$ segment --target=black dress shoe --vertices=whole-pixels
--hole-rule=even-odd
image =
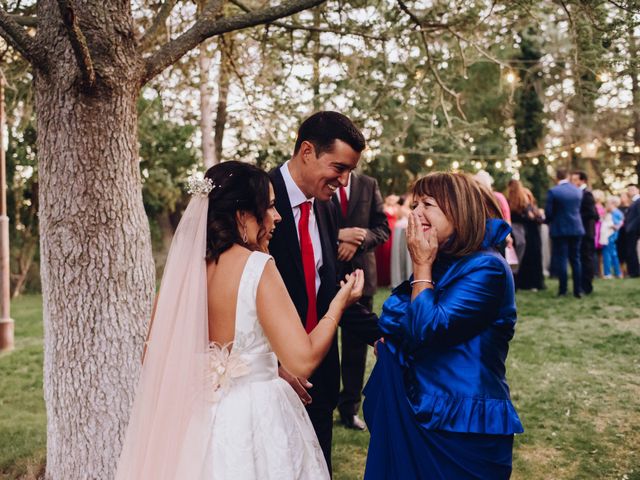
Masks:
[[[576,298],[580,299],[582,298],[582,294],[578,292],[579,293],[575,293],[572,295]]]
[[[365,431],[366,430],[366,426],[365,422],[356,415],[352,415],[342,416],[341,414],[341,421],[343,425],[347,428],[356,430]]]

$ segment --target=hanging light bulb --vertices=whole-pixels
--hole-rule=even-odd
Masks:
[[[432,167],[434,162],[433,161],[431,158],[428,158],[425,163],[426,166],[428,167]]]
[[[401,155],[398,155],[397,160],[398,163],[403,164],[405,161],[405,156],[403,154],[399,154]]]

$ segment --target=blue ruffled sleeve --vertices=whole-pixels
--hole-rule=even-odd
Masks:
[[[409,283],[400,286],[384,304],[379,324],[382,331],[393,338],[400,348],[409,352],[425,346],[452,346],[466,341],[480,333],[496,320],[498,311],[504,298],[507,283],[505,267],[498,259],[490,255],[481,255],[469,261],[451,282],[432,290],[428,288],[422,292],[411,303]]]

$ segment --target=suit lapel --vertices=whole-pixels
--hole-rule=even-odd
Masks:
[[[302,263],[301,253],[295,221],[284,181],[280,170],[281,166],[272,177],[273,184],[276,197],[275,203],[277,211],[281,215],[282,220],[276,228],[276,233],[279,234],[282,240],[283,248],[288,250],[298,273],[304,282],[304,273]]]
[[[360,192],[362,185],[358,175],[352,171],[350,180],[351,182],[347,213],[347,217],[350,218],[358,202],[358,198],[360,198]]]

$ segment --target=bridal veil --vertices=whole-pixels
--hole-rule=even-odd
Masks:
[[[116,475],[116,480],[173,480],[198,479],[202,472],[208,437],[215,414],[215,404],[208,401],[206,392],[208,335],[207,306],[206,248],[208,199],[206,188],[192,197],[175,233],[165,267],[144,363],[141,372],[131,415]]]

